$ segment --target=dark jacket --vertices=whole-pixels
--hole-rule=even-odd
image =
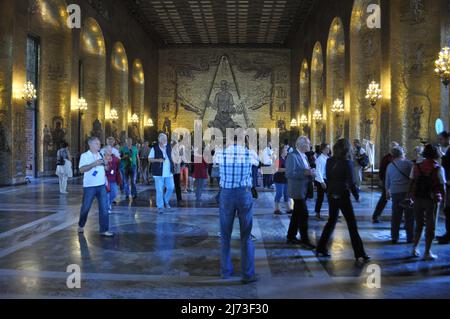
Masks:
[[[446,153],[442,158],[442,167],[443,167],[445,171],[445,175],[446,181],[450,180],[450,148],[449,148]]]
[[[388,153],[390,154],[385,155],[382,160],[380,164],[379,174],[380,180],[384,182],[386,179],[386,174],[388,166],[392,163],[394,159],[392,155],[392,154]]]
[[[163,172],[163,163],[152,163],[151,168],[153,177],[154,176],[162,176]],[[170,145],[167,145],[166,150],[168,158],[169,156],[170,164],[170,170],[173,175],[174,172],[174,164],[172,158],[172,149]],[[164,159],[164,155],[159,146],[156,142],[153,146],[155,154],[155,159]]]
[[[350,191],[357,200],[359,200],[359,195],[354,179],[354,163],[350,160],[339,159],[332,156],[327,162],[326,169],[326,173],[328,190],[328,194],[331,198],[332,196],[339,197],[350,196]]]

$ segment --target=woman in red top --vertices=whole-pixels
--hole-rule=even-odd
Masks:
[[[194,182],[195,188],[196,200],[201,202],[201,199],[202,193],[207,183],[208,177],[208,165],[203,156],[197,154],[194,159],[193,170],[193,174],[192,176],[195,180],[195,184]]]
[[[414,213],[417,225],[414,245],[412,255],[419,258],[420,254],[418,247],[422,234],[424,226],[426,225],[426,237],[425,260],[434,260],[438,257],[431,252],[431,246],[435,236],[435,230],[437,214],[439,205],[445,197],[445,173],[437,161],[440,157],[437,148],[429,144],[425,148],[422,155],[425,159],[421,162],[417,163],[414,167],[410,177],[413,180],[410,193],[410,197],[414,203]]]
[[[112,146],[105,147],[104,159],[106,164],[105,169],[108,182],[108,201],[107,206],[110,214],[112,210],[112,205],[116,198],[118,194],[118,187],[121,183],[120,166],[120,160],[112,154]]]

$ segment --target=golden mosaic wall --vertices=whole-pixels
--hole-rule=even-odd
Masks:
[[[12,0],[0,2],[0,12],[2,12],[2,17],[0,20],[0,182],[10,177],[12,173],[11,165],[12,163],[12,156],[11,149],[12,145],[11,134],[11,109],[12,93],[13,43],[13,38],[12,34],[13,26],[13,11]]]
[[[271,128],[276,127],[289,129],[291,118],[290,69],[290,50],[276,49],[166,49],[160,51],[158,128],[167,131],[180,127],[193,130],[194,120],[202,120],[204,129],[216,119],[217,111],[212,107],[216,97],[221,90],[221,84],[226,81],[228,94],[232,95],[235,106],[243,111],[233,117],[233,122],[241,127]]]
[[[434,61],[440,49],[440,22],[438,18],[440,14],[440,0],[419,1],[419,6],[412,6],[411,1],[399,0],[391,2],[391,74],[392,95],[391,106],[391,125],[392,129],[391,138],[405,145],[410,154],[414,147],[425,141],[435,140],[436,133],[434,127],[435,120],[440,117],[440,83],[433,73],[434,67]]]

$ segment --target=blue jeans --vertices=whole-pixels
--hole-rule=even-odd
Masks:
[[[156,192],[156,198],[157,208],[159,209],[163,209],[165,205],[169,205],[170,200],[174,190],[174,176],[165,178],[160,176],[154,176]],[[166,190],[165,195],[164,192],[164,187]]]
[[[82,206],[80,212],[79,227],[84,228],[87,222],[88,215],[91,208],[93,202],[96,197],[99,208],[99,217],[100,231],[101,233],[109,231],[109,215],[107,209],[107,199],[108,201],[107,193],[105,184],[100,186],[84,188],[83,201]]]
[[[125,175],[122,176],[124,176],[123,181],[123,185],[125,193],[126,196],[130,196],[130,195],[134,197],[137,196],[136,180],[137,174],[137,167],[135,166],[130,167],[132,168],[126,169],[124,171]],[[131,195],[130,192],[130,184],[131,186]]]
[[[223,278],[228,278],[232,276],[234,272],[231,257],[231,239],[236,212],[240,223],[241,247],[241,261],[242,275],[244,279],[250,279],[255,276],[255,261],[254,263],[255,248],[251,239],[251,235],[253,224],[253,199],[250,189],[237,188],[239,189],[221,189],[220,196],[220,213],[221,235],[221,274]]]
[[[196,200],[199,201],[201,200],[202,194],[204,190],[207,183],[207,179],[195,179],[195,188]]]
[[[112,205],[114,201],[117,196],[118,192],[118,186],[116,182],[110,182],[110,192],[108,195],[108,207],[110,211],[112,209]]]
[[[280,184],[276,183],[275,186],[276,188],[275,203],[280,203],[282,198],[283,197],[284,197],[284,201],[285,203],[289,202],[288,189],[287,184]]]

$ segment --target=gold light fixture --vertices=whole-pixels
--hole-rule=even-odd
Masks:
[[[331,112],[339,116],[345,111],[343,101],[339,99],[336,99],[333,104],[331,108]]]
[[[295,128],[298,127],[298,124],[296,119],[294,119],[296,118],[292,119],[291,123],[291,127]]]
[[[82,113],[88,110],[88,104],[85,99],[86,98],[80,97],[78,101],[77,106],[78,110]]]
[[[301,125],[306,125],[310,124],[307,122],[309,122],[307,117],[306,115],[302,115],[299,122],[300,122]]]
[[[375,107],[378,101],[382,98],[380,86],[377,82],[373,81],[372,81],[367,90],[366,97],[367,100],[369,100],[371,106],[374,107]]]
[[[111,109],[110,114],[110,119],[114,121],[119,119],[118,113],[116,109],[112,108],[114,109]]]
[[[146,123],[145,126],[148,127],[154,127],[154,123],[152,119],[150,118],[149,118]]]
[[[139,118],[137,114],[133,114],[131,117],[131,123],[137,124],[138,122],[139,124]]]
[[[450,83],[450,49],[449,47],[445,47],[440,50],[438,61],[437,59],[435,62],[435,72],[440,78],[442,82],[447,88]]]
[[[321,124],[319,123],[322,122],[323,118],[322,113],[320,110],[316,110],[313,115],[313,119],[317,124]]]
[[[31,107],[31,105],[37,98],[37,89],[36,91],[34,84],[31,82],[29,81],[24,84],[24,87],[22,91],[22,98],[26,103],[28,107]]]

